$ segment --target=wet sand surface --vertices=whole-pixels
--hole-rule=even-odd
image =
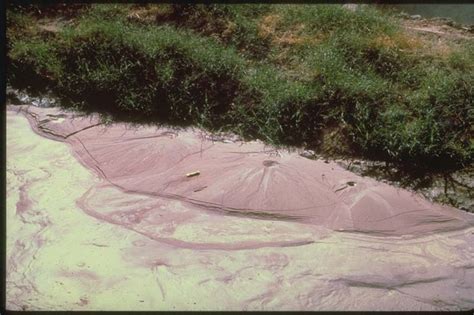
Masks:
[[[277,151],[258,142],[240,143],[213,140],[191,129],[179,131],[146,127],[132,128],[122,124],[105,126],[95,117],[73,117],[70,113],[45,108],[9,107],[7,114],[7,308],[13,310],[425,310],[474,309],[474,216],[453,208],[433,204],[407,191],[347,172],[336,164],[313,161],[288,152]],[[199,170],[200,175],[189,177],[185,175]]]

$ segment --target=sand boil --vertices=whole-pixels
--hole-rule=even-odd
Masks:
[[[55,108],[40,108],[29,106],[8,106],[7,117],[7,304],[8,309],[95,310],[438,310],[472,309],[474,304],[474,215],[450,207],[432,203],[415,193],[351,173],[334,163],[304,158],[296,152],[269,147],[258,141],[243,142],[220,139],[195,128],[176,129],[165,127],[133,126],[123,123],[103,124],[97,115],[82,115]]]

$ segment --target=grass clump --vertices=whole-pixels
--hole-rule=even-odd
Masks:
[[[180,123],[196,123],[209,128],[231,130],[251,138],[261,138],[270,143],[302,145],[325,152],[382,159],[413,167],[437,169],[462,167],[472,163],[473,153],[472,128],[473,68],[472,43],[434,53],[426,50],[425,41],[404,32],[394,19],[369,6],[363,6],[354,13],[337,5],[170,5],[133,5],[103,4],[86,7],[73,22],[56,33],[46,35],[40,30],[27,26],[38,22],[38,17],[23,10],[9,10],[8,15],[8,81],[14,86],[43,84],[66,98],[91,109],[102,109],[124,117]]]
[[[11,53],[13,60],[26,68],[21,72],[11,66],[16,74],[25,78],[28,72],[46,76],[44,69],[48,69],[59,64],[50,83],[62,94],[87,106],[125,114],[133,113],[141,117],[153,115],[161,119],[176,122],[193,122],[205,111],[209,112],[209,116],[216,119],[228,109],[230,100],[237,94],[239,87],[239,77],[245,62],[237,54],[218,45],[211,39],[199,38],[167,26],[143,29],[119,20],[99,20],[96,12],[86,17],[73,29],[66,29],[55,42],[41,41],[24,45],[17,43]],[[29,59],[21,58],[26,53]]]
[[[192,30],[196,33],[201,35],[215,38],[221,43],[226,46],[231,46],[247,57],[253,59],[263,59],[269,51],[270,45],[269,41],[259,35],[258,21],[261,15],[270,10],[270,6],[261,4],[251,5],[247,4],[241,5],[210,4],[208,5],[200,4],[196,5],[188,4],[174,4],[167,7],[168,10],[163,10],[157,14],[155,23],[172,25],[179,28]]]

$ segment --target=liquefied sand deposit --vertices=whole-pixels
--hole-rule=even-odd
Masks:
[[[96,116],[79,116],[59,110],[21,106],[9,107],[7,121],[7,308],[12,309],[140,310],[284,310],[398,310],[469,309],[474,307],[474,216],[456,209],[431,203],[412,193],[348,172],[336,164],[310,160],[293,153],[267,147],[259,142],[212,141],[201,132],[193,129],[177,130],[121,124],[103,125]]]

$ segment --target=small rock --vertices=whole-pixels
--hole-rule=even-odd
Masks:
[[[409,14],[406,13],[406,12],[402,12],[400,13],[396,16],[403,18],[409,18],[410,17]]]
[[[20,101],[24,103],[28,103],[30,99],[27,95],[19,95],[19,97]]]
[[[304,151],[300,153],[300,156],[307,158],[309,158],[310,159],[315,157],[315,152],[312,150],[304,150]]]
[[[414,20],[418,20],[422,18],[421,15],[411,15],[410,18]]]

